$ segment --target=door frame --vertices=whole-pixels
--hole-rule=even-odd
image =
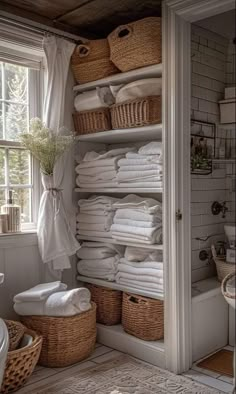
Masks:
[[[165,286],[165,338],[166,368],[176,373],[183,373],[192,367],[192,338],[191,299],[191,189],[190,166],[190,127],[191,95],[191,23],[212,16],[231,10],[235,8],[235,0],[163,0],[163,62],[164,66],[163,75],[163,117],[164,137],[165,169],[167,176],[165,183],[165,195],[164,208],[166,221],[164,236],[167,241],[165,250],[166,270],[165,275],[166,279]],[[177,215],[178,211],[182,218]]]

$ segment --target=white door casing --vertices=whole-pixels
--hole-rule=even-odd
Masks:
[[[191,214],[190,206],[191,202],[190,155],[190,121],[191,99],[191,58],[190,54],[191,46],[191,36],[190,32],[191,23],[235,8],[235,0],[164,0],[163,5],[163,62],[164,66],[163,109],[164,140],[166,181],[165,186],[165,200],[164,204],[165,218],[165,225],[164,236],[166,241],[165,256],[166,261],[165,284],[165,328],[166,368],[176,373],[182,373],[190,368],[192,364],[191,311],[191,228],[190,224]],[[178,211],[183,215],[181,221],[175,217]]]

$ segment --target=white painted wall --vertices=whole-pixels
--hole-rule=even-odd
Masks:
[[[0,236],[0,272],[5,274],[4,282],[0,287],[0,317],[4,318],[13,319],[17,318],[17,317],[13,309],[13,299],[14,295],[40,283],[45,282],[45,268],[39,254],[37,243],[37,234],[24,234],[20,235]],[[62,279],[71,288],[76,286],[76,262],[74,258],[71,259],[72,269],[66,270],[64,271]]]
[[[209,251],[211,244],[219,240],[224,240],[224,223],[235,217],[235,210],[234,203],[235,193],[231,191],[236,167],[232,164],[214,164],[212,174],[207,176],[191,175],[191,212],[192,234],[192,282],[204,279],[215,274],[215,266],[199,259],[199,252],[203,249]],[[215,123],[217,124],[216,137],[216,157],[218,157],[219,151],[219,145],[223,137],[223,143],[230,139],[230,145],[235,146],[235,129],[222,127],[219,124],[219,108],[218,101],[224,98],[224,89],[226,85],[226,81],[233,77],[228,72],[233,69],[228,65],[235,59],[232,54],[232,49],[229,45],[229,41],[217,34],[195,25],[192,25],[192,92],[191,115],[192,119]],[[213,216],[211,212],[211,205],[216,200],[221,202],[226,200],[230,211],[224,220],[221,215]],[[206,237],[213,234],[215,235],[205,242],[196,240],[197,237]]]

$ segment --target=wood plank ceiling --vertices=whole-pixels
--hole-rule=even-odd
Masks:
[[[0,10],[11,13],[13,15],[24,17],[33,21],[62,30],[90,38],[97,37],[106,37],[116,26],[130,22],[148,16],[160,16],[161,12],[161,0],[0,0]]]

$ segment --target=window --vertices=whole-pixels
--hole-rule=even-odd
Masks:
[[[13,191],[14,202],[21,206],[21,215],[22,229],[34,227],[37,219],[37,212],[39,197],[39,170],[37,164],[28,152],[21,147],[18,138],[20,132],[29,129],[29,120],[33,117],[40,116],[38,102],[40,95],[39,89],[40,71],[21,64],[16,64],[6,61],[0,61],[0,206],[4,205],[8,197],[9,190]]]

